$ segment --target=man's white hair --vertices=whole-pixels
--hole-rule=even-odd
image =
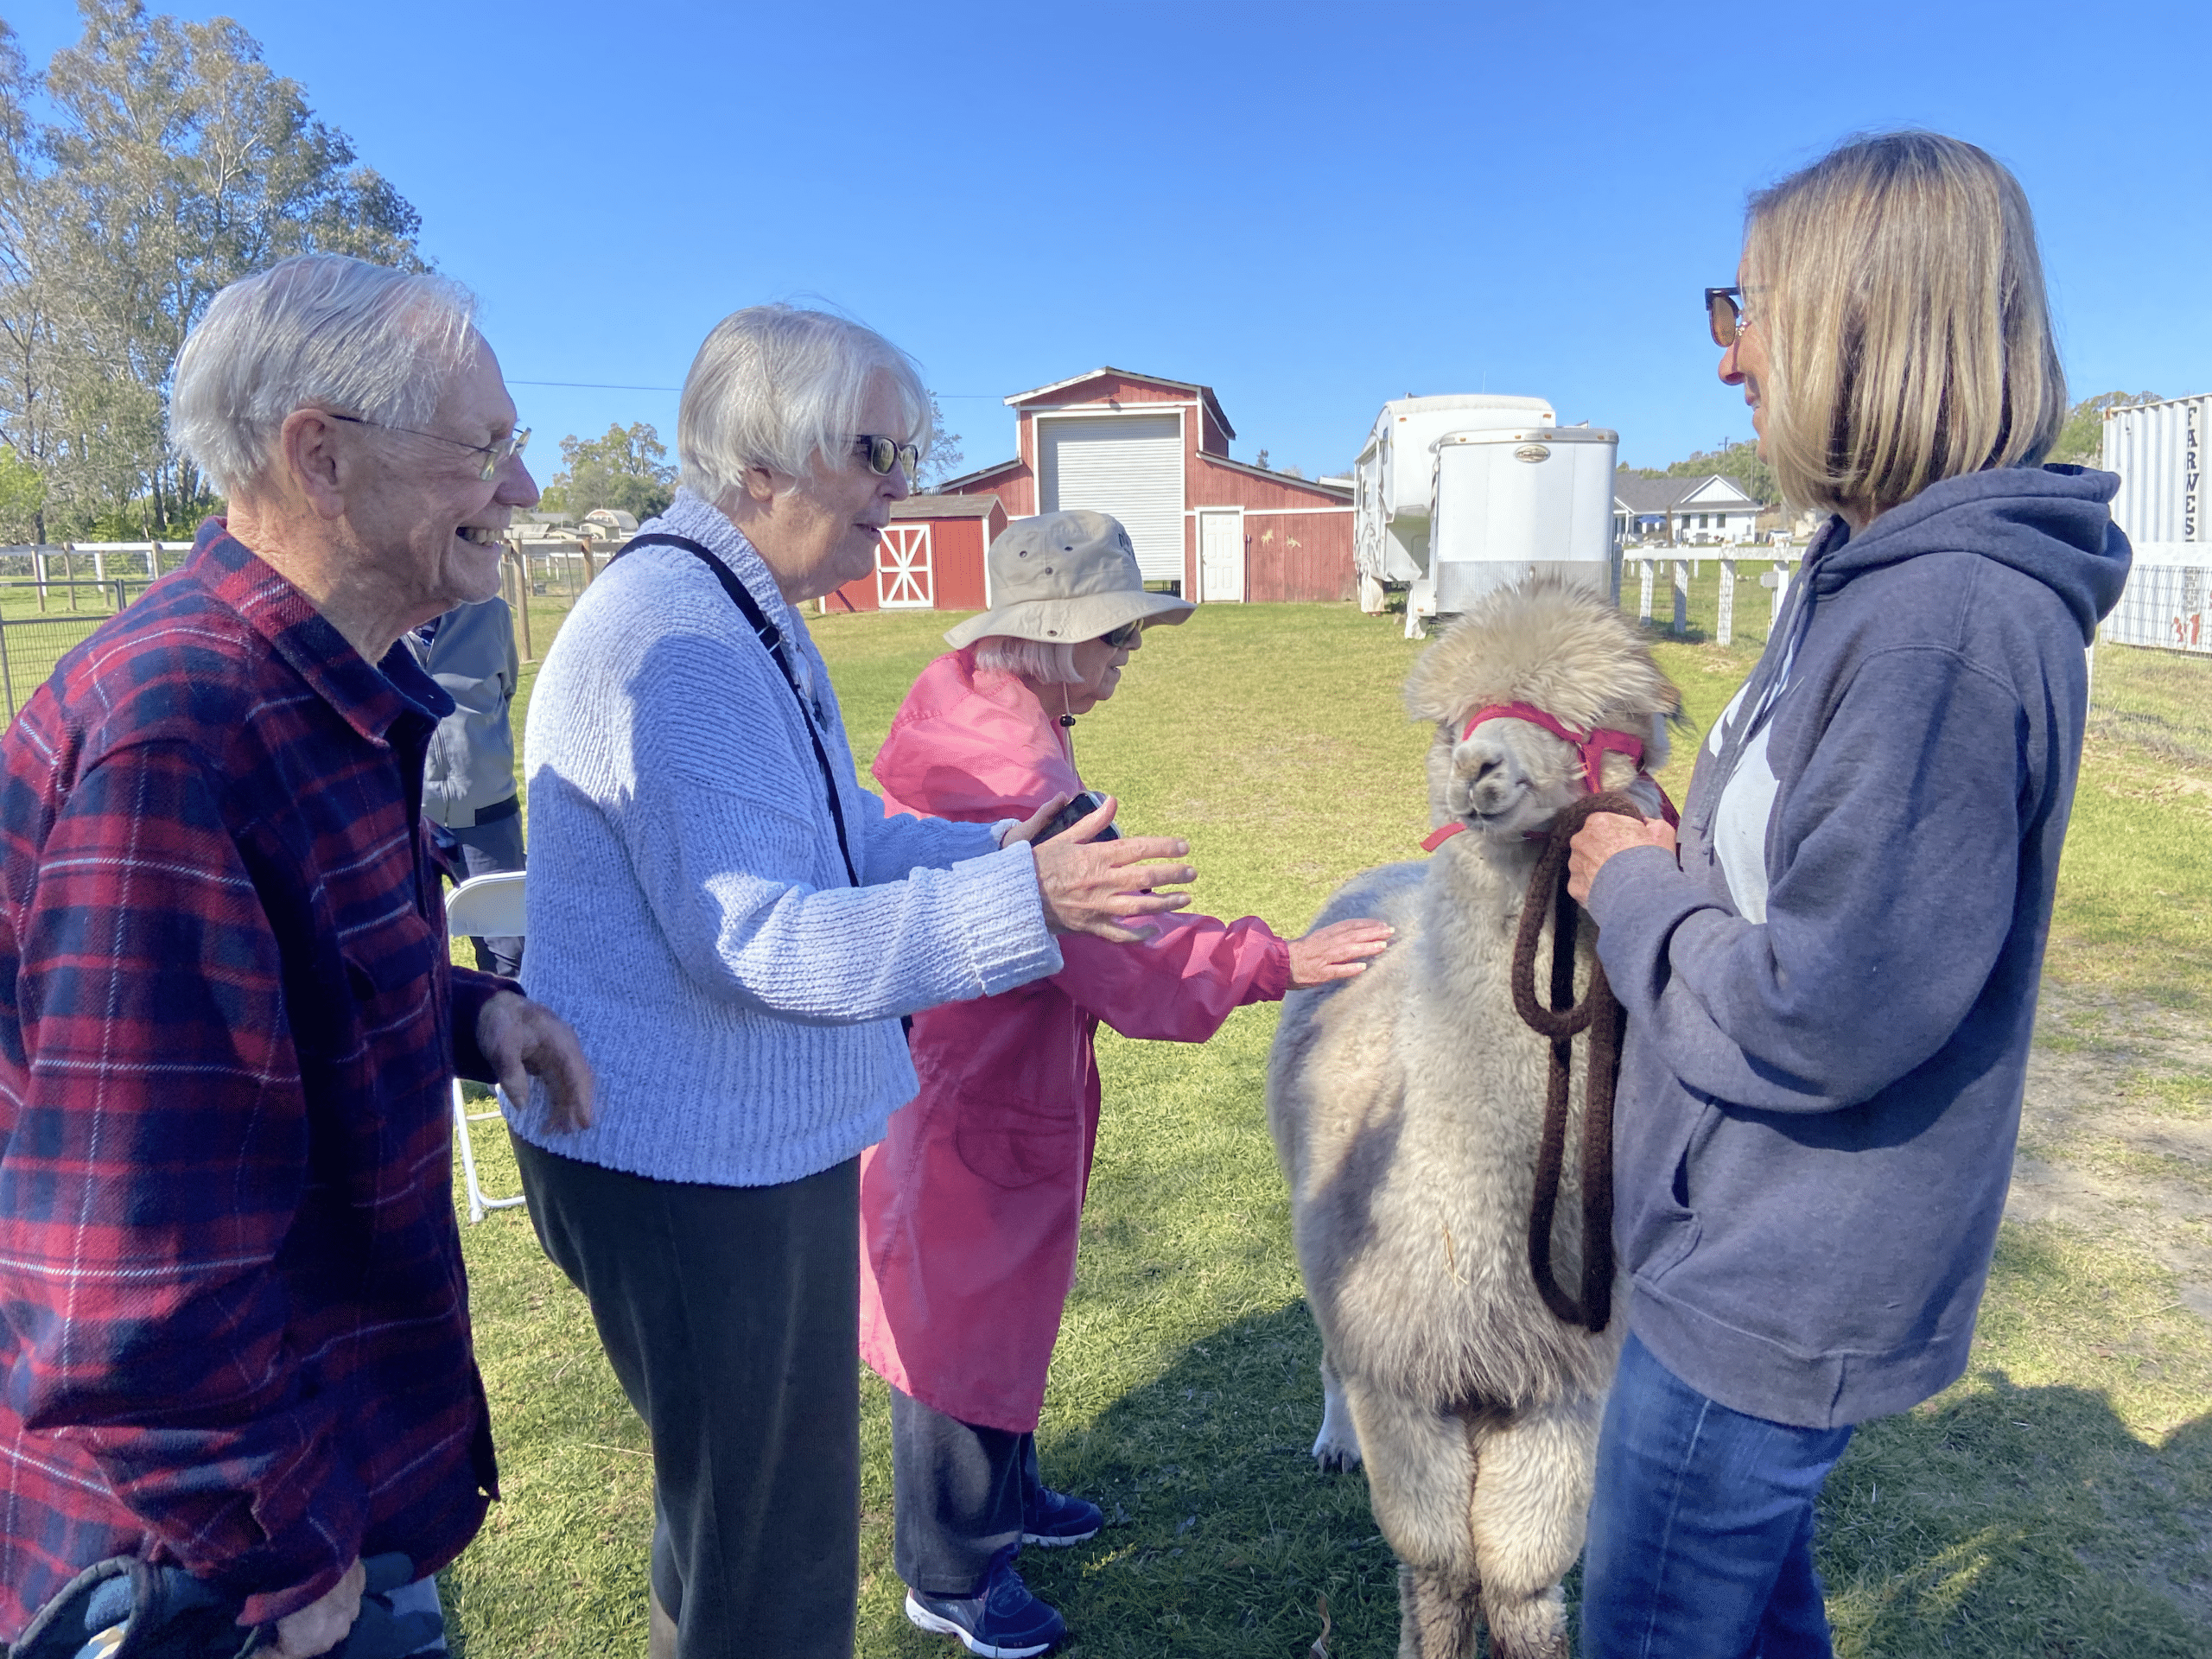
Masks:
[[[974,645],[976,664],[981,671],[1003,672],[1044,684],[1082,684],[1084,677],[1077,671],[1071,643],[1033,640],[1003,635],[989,635],[977,640]]]
[[[772,304],[745,308],[721,320],[704,340],[684,381],[677,433],[682,484],[718,505],[742,487],[747,469],[757,467],[799,480],[848,464],[873,382],[881,374],[895,387],[900,409],[897,430],[880,434],[926,449],[932,436],[930,396],[913,359],[870,328],[832,314]]]
[[[440,276],[407,273],[334,253],[292,257],[221,289],[188,340],[179,359],[170,410],[172,439],[200,466],[216,488],[227,493],[257,483],[275,460],[272,446],[286,416],[302,407],[321,408],[387,426],[425,428],[451,378],[476,350],[474,297],[463,285]]]

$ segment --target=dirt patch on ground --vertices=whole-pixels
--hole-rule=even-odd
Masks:
[[[2178,1277],[2180,1300],[2194,1313],[2212,1323],[2212,1033],[2202,1022],[2164,1009],[2046,983],[2043,990],[2025,1090],[2020,1146],[2005,1213],[2020,1221],[2060,1220],[2097,1230],[2120,1230],[2141,1241]]]

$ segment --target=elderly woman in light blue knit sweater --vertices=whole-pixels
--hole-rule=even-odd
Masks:
[[[899,1018],[933,1005],[995,994],[1058,969],[1058,931],[1135,938],[1129,922],[1186,902],[1157,889],[1191,879],[1180,841],[1099,839],[1112,804],[1065,835],[1032,844],[1053,812],[988,826],[893,816],[858,785],[833,690],[795,607],[873,569],[878,538],[928,436],[929,398],[910,359],[847,320],[772,305],[736,312],[709,334],[685,382],[677,429],[684,489],[579,600],[537,681],[524,748],[532,841],[525,984],[576,1028],[600,1079],[596,1122],[573,1134],[554,1128],[537,1101],[509,1111],[531,1218],[547,1253],[585,1293],[615,1374],[652,1432],[657,1473],[650,1651],[656,1656],[849,1655],[857,1580],[857,1156],[917,1089]]]

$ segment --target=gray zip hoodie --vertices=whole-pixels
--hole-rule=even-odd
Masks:
[[[1616,1240],[1632,1282],[1629,1326],[1672,1372],[1726,1407],[1772,1421],[1827,1428],[1903,1410],[1962,1374],[2010,1176],[2042,957],[2088,703],[2083,647],[2123,588],[2131,553],[2107,512],[2117,479],[2075,467],[1988,471],[1940,482],[1854,537],[1834,519],[1815,543],[1775,639],[1700,753],[1681,827],[1680,867],[1654,847],[1610,859],[1590,895],[1602,960],[1630,1018],[1616,1116]]]

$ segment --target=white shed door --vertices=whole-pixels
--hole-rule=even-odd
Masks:
[[[1181,582],[1184,576],[1184,464],[1179,413],[1039,420],[1039,458],[1041,512],[1088,508],[1110,514],[1128,531],[1145,579]]]
[[[1199,514],[1199,598],[1205,602],[1242,602],[1245,597],[1245,553],[1242,512],[1236,511],[1201,511]]]
[[[880,609],[933,607],[933,577],[930,525],[925,522],[887,524],[881,532],[877,549],[876,572],[877,599]]]

